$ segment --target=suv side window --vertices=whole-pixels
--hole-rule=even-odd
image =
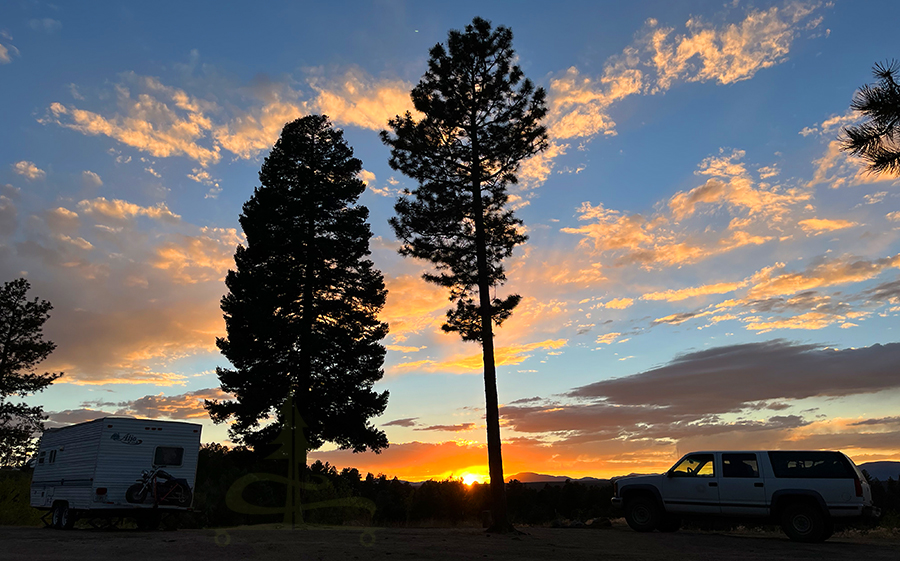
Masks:
[[[673,467],[670,472],[672,477],[715,477],[714,464],[714,454],[693,454],[686,457]]]
[[[768,453],[771,462],[775,477],[780,478],[838,479],[851,479],[855,477],[855,472],[841,453],[817,451],[773,451]]]
[[[727,454],[723,453],[722,457],[723,463],[723,477],[738,478],[758,478],[759,474],[758,463],[756,454],[750,453],[735,453]]]

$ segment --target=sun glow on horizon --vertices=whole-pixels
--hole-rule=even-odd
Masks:
[[[486,475],[468,472],[464,472],[464,473],[460,475],[460,478],[465,485],[470,486],[474,483],[485,483],[490,477]]]

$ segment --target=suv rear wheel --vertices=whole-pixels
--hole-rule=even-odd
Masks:
[[[657,528],[661,521],[662,517],[662,513],[656,501],[651,498],[643,496],[640,496],[626,501],[625,506],[625,517],[629,526],[636,531],[641,532],[650,532]]]
[[[828,530],[829,522],[818,507],[805,503],[794,503],[785,508],[781,518],[781,526],[786,535],[793,541],[806,542],[818,542],[823,541],[829,537]]]

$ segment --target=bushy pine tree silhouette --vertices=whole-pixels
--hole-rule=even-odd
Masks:
[[[865,159],[868,163],[868,171],[878,174],[883,173],[900,176],[900,79],[900,63],[893,61],[878,63],[873,67],[873,74],[880,81],[875,86],[864,85],[856,93],[851,104],[851,108],[863,114],[866,119],[858,125],[844,127],[842,134],[842,149]]]
[[[235,267],[225,278],[229,292],[221,301],[228,333],[216,343],[234,368],[216,368],[223,391],[234,394],[234,400],[208,400],[205,405],[215,423],[234,420],[228,431],[233,441],[260,449],[276,441],[276,454],[285,453],[285,427],[296,427],[289,437],[294,465],[305,465],[306,451],[319,448],[326,441],[354,451],[380,450],[388,446],[386,434],[372,425],[369,419],[384,412],[389,393],[375,391],[372,385],[383,377],[384,346],[380,343],[387,333],[387,325],[376,318],[387,297],[382,275],[368,258],[370,231],[367,208],[355,203],[366,186],[358,177],[362,164],[325,116],[312,115],[288,123],[259,172],[261,185],[244,205],[240,219],[247,245],[236,248]],[[285,416],[294,414],[294,406],[304,425]]]

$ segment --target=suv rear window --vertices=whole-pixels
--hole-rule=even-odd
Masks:
[[[841,454],[834,452],[820,452],[816,451],[802,452],[772,451],[768,453],[773,469],[775,477],[780,478],[844,479],[851,479],[855,476],[852,468]]]

